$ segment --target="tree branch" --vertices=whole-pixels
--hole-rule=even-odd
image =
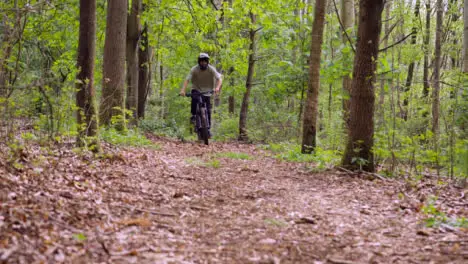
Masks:
[[[263,29],[263,27],[260,27],[252,32],[254,32],[254,34]]]
[[[210,2],[211,2],[213,6],[216,10],[217,12],[219,10],[217,6],[216,5],[213,0],[210,0]]]
[[[386,35],[381,39],[381,43],[382,42],[387,39],[396,27],[402,20],[401,18],[399,21],[398,21],[389,28],[388,32],[386,32]]]
[[[398,41],[396,42],[391,45],[379,50],[379,52],[383,52],[401,43],[406,40],[406,39],[412,35],[414,34],[412,33],[411,33],[407,35]]]
[[[345,29],[338,12],[337,6],[335,0],[333,0],[333,1],[335,12],[337,16],[340,26],[348,41],[354,53],[356,52],[351,40]]]

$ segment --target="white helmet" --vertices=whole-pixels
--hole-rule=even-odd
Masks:
[[[209,61],[210,58],[208,54],[206,53],[200,53],[198,58],[199,60],[202,59],[208,59]]]

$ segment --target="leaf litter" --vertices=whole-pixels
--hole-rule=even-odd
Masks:
[[[439,197],[434,203],[435,212],[446,212],[447,216],[463,219],[468,215],[466,190],[440,184],[434,179],[425,179],[416,187],[402,180],[386,181],[377,178],[353,177],[347,172],[338,168],[321,172],[303,172],[304,164],[278,161],[256,146],[231,143],[215,143],[209,146],[158,138],[161,149],[126,148],[104,145],[104,154],[98,158],[86,153],[78,154],[65,147],[58,147],[51,151],[32,145],[22,153],[13,169],[4,158],[0,158],[0,263],[466,263],[468,259],[468,232],[466,227],[454,227],[445,223],[429,228],[425,224],[426,215],[421,211],[431,196]],[[249,159],[237,158],[243,155]]]

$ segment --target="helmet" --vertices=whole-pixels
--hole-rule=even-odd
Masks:
[[[198,57],[198,62],[203,61],[205,61],[209,63],[209,59],[210,59],[209,55],[206,53],[200,53]]]
[[[206,53],[200,53],[198,59],[201,60],[199,59],[204,59],[209,60],[210,58],[208,54]]]

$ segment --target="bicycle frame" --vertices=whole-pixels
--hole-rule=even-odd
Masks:
[[[208,145],[209,132],[210,124],[208,114],[208,110],[206,104],[203,100],[202,96],[205,94],[212,93],[212,91],[206,92],[202,92],[194,91],[191,93],[186,94],[187,97],[191,97],[195,99],[196,101],[196,107],[195,122],[194,127],[195,125],[195,131],[198,135],[198,140],[203,140],[206,145]]]

